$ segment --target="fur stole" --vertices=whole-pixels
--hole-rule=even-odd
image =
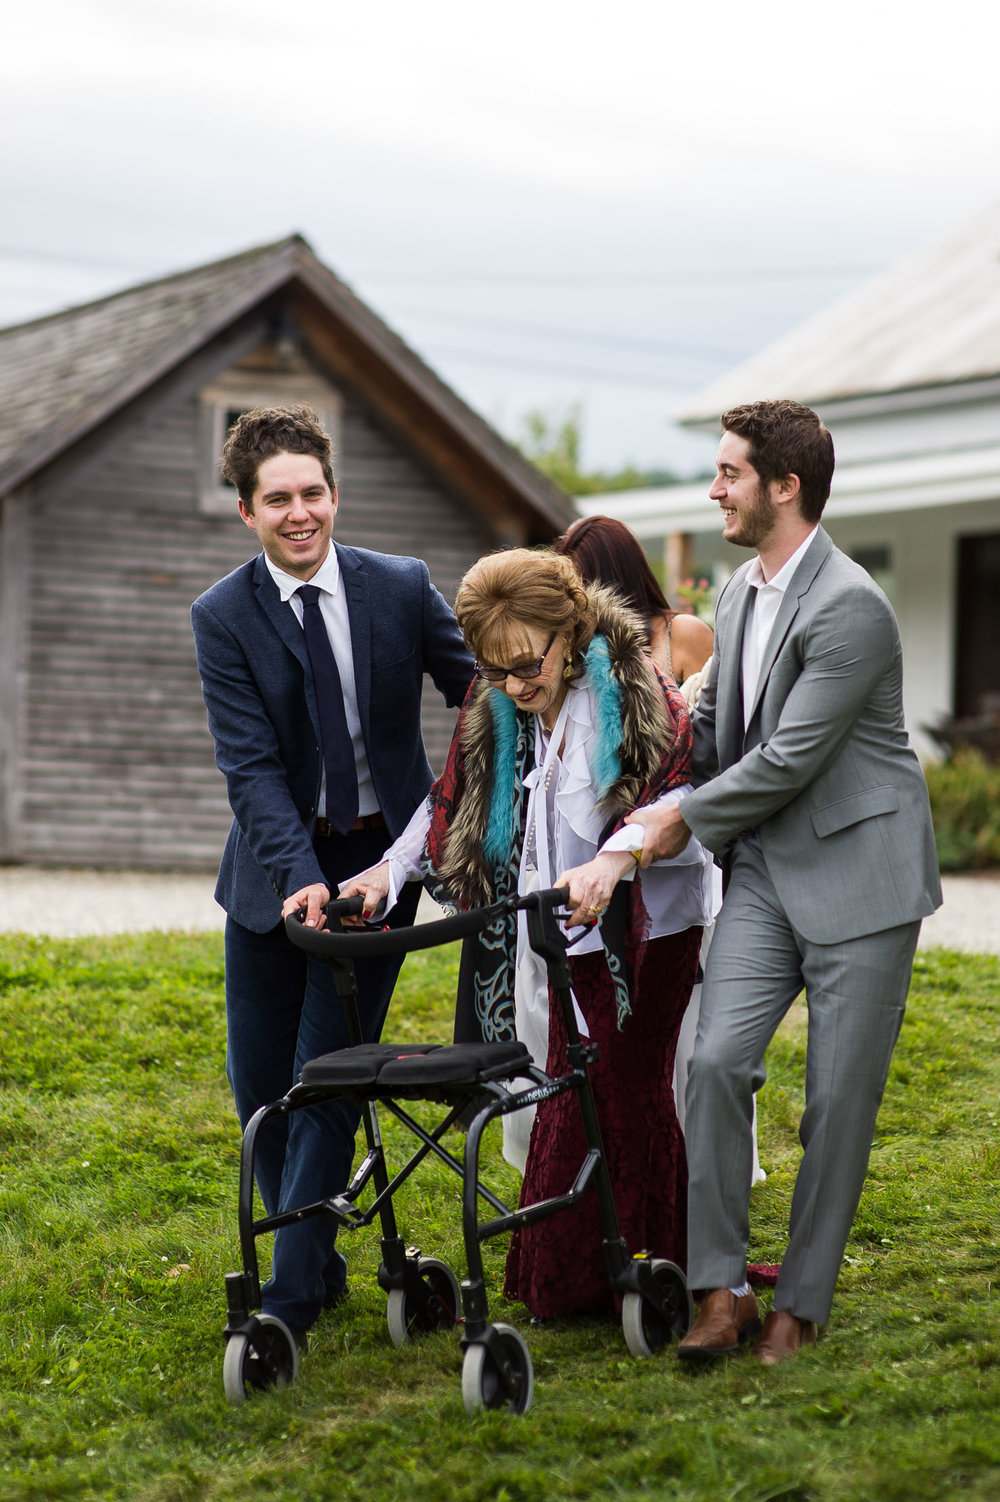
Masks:
[[[484,904],[493,898],[495,871],[508,867],[518,844],[525,738],[534,734],[534,716],[519,709],[503,691],[477,679],[470,689],[462,709],[445,772],[432,789],[432,824],[428,851],[429,863],[441,884],[461,906]],[[590,766],[606,826],[613,827],[661,781],[681,714],[687,735],[687,710],[674,689],[659,678],[646,653],[646,634],[642,620],[621,604],[616,593],[601,586],[589,586],[596,628],[583,657],[583,677],[595,696],[595,737]]]

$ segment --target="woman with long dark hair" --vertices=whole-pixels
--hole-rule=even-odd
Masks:
[[[627,604],[646,621],[649,634],[649,651],[655,665],[686,690],[685,697],[690,705],[695,686],[689,682],[704,669],[713,652],[713,630],[697,616],[671,608],[638,539],[620,520],[597,514],[577,520],[554,544],[555,552],[573,557],[585,582],[596,582],[615,589]]]

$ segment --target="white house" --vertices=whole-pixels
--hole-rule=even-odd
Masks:
[[[836,543],[870,570],[894,602],[904,646],[906,720],[921,754],[932,754],[935,746],[919,728],[946,716],[976,714],[984,695],[1000,693],[1000,202],[951,237],[896,265],[703,390],[677,417],[696,431],[719,432],[718,415],[735,404],[759,398],[793,397],[815,408],[833,432],[838,464],[824,523]],[[705,482],[580,499],[582,513],[614,513],[634,529],[650,553],[664,556],[669,589],[687,574],[704,574],[719,584],[746,555],[722,541],[718,511]]]

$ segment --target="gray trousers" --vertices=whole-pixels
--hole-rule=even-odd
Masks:
[[[878,1111],[904,1011],[920,922],[832,945],[810,944],[790,923],[777,896],[758,842],[752,835],[737,842],[728,889],[707,962],[698,1034],[688,1082],[686,1136],[689,1171],[688,1281],[696,1290],[737,1286],[746,1280],[752,1152],[753,1094],[766,1082],[765,1051],[784,1015],[804,987],[808,1010],[805,1107],[799,1130],[803,1152],[792,1199],[788,1243],[776,1289],[774,1307],[822,1324],[828,1320],[837,1279],[866,1174]]]

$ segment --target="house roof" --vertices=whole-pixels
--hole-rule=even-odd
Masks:
[[[575,514],[571,501],[475,412],[317,257],[303,237],[296,235],[27,323],[0,330],[0,494],[13,489],[259,303],[285,292],[301,323],[307,320],[320,353],[337,365],[443,473],[493,511],[503,504],[531,514],[537,530],[563,531]]]
[[[848,398],[975,381],[1000,374],[1000,200],[957,232],[890,267],[746,362],[711,383],[685,404],[676,419],[687,425],[715,424],[721,412],[748,400],[790,397],[814,406]]]

